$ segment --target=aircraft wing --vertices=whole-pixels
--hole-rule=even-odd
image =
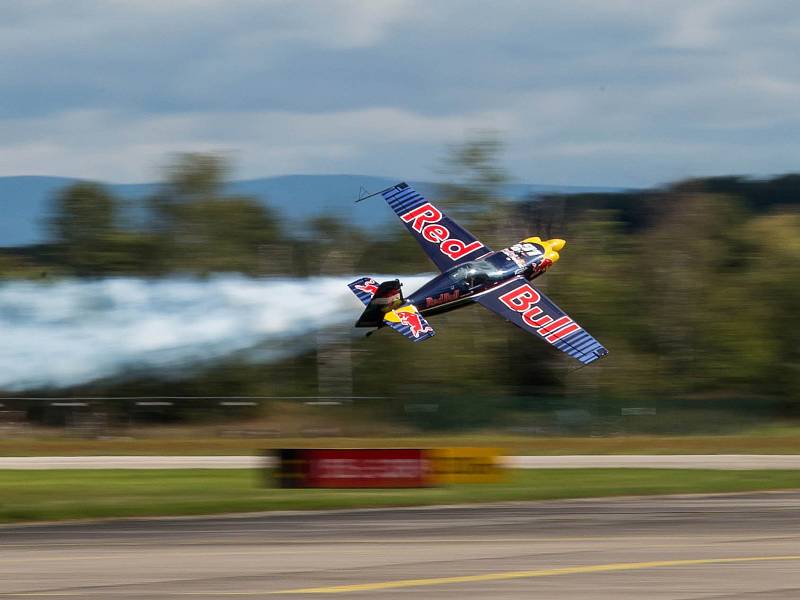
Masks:
[[[575,322],[546,296],[521,277],[517,276],[509,281],[475,297],[476,301],[526,331],[539,336],[557,348],[583,363],[588,364],[607,355],[608,351],[579,325]]]
[[[411,234],[415,237],[429,257],[441,271],[445,271],[459,264],[491,252],[488,248],[465,229],[448,217],[439,209],[430,203],[406,183],[401,183],[380,192],[389,205],[404,223]]]

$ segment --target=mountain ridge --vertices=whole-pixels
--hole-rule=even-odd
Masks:
[[[355,210],[352,203],[357,199],[361,186],[373,193],[397,183],[402,179],[380,176],[352,175],[293,174],[231,181],[225,187],[225,193],[253,196],[289,221],[299,222],[317,215],[330,214],[345,217],[355,225],[365,226],[383,223],[391,217],[391,211]],[[0,177],[0,206],[3,216],[0,220],[0,247],[21,246],[42,243],[47,237],[46,222],[52,200],[58,191],[69,185],[87,179],[51,176],[24,175]],[[503,194],[514,200],[530,196],[556,193],[566,194],[622,191],[623,187],[591,186],[572,186],[517,183],[503,186]],[[113,194],[134,203],[145,198],[158,189],[159,183],[104,183]],[[425,196],[435,197],[438,183],[412,180],[406,181]]]

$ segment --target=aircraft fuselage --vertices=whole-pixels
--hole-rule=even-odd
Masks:
[[[409,303],[414,304],[423,315],[433,315],[451,311],[464,305],[473,302],[474,298],[484,293],[516,276],[522,276],[529,280],[533,279],[544,273],[559,257],[558,250],[562,249],[565,242],[559,239],[542,241],[537,237],[527,239],[506,249],[486,254],[478,259],[461,264],[433,278],[405,299]]]

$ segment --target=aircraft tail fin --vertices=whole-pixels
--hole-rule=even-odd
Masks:
[[[397,279],[384,282],[380,284],[369,278],[362,278],[348,285],[354,293],[366,306],[364,311],[356,323],[355,327],[378,327],[383,324],[384,316],[390,311],[403,305],[402,284]]]
[[[434,335],[434,331],[414,305],[405,303],[402,292],[402,285],[398,279],[388,281],[378,284],[373,278],[363,277],[349,284],[350,289],[365,305],[365,310],[356,322],[355,327],[372,327],[379,328],[383,326],[389,326],[414,342],[425,340]]]
[[[377,291],[378,291],[379,284],[371,277],[362,277],[348,284],[348,286],[352,291],[364,305],[368,305]]]

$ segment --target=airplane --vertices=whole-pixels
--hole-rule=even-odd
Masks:
[[[530,237],[500,251],[493,251],[404,182],[361,198],[357,202],[381,194],[441,272],[409,296],[404,297],[399,279],[379,283],[371,277],[363,277],[347,285],[366,307],[354,326],[378,329],[387,325],[416,343],[431,338],[436,333],[425,317],[450,311],[477,302],[522,329],[540,338],[584,364],[588,364],[606,356],[608,351],[541,291],[529,283],[540,276],[557,261],[566,242],[562,239],[542,240],[538,237]]]

